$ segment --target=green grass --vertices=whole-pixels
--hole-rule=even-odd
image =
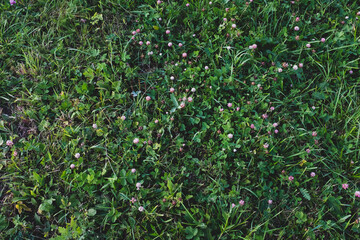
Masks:
[[[30,1],[19,0],[13,5],[6,1],[0,4],[0,239],[272,239],[360,239],[359,213],[360,201],[355,192],[360,190],[360,132],[359,63],[360,43],[358,7],[355,1],[255,1],[247,4],[243,0],[227,1],[172,1],[168,2],[111,0],[91,1],[74,0]],[[255,43],[257,49],[249,49]],[[341,184],[349,184],[345,190]]]

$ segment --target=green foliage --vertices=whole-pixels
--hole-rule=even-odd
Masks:
[[[227,1],[165,1],[158,4],[154,1],[94,0],[18,1],[14,5],[5,0],[0,6],[0,237],[6,239],[317,239],[360,239],[359,199],[354,193],[359,190],[360,167],[359,54],[359,8],[356,1]]]

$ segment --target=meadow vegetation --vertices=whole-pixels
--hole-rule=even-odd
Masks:
[[[360,33],[360,6],[357,1],[341,0],[332,1],[318,0],[212,0],[166,1],[144,0],[7,0],[0,3],[0,239],[257,239],[360,239],[360,144],[359,73]]]

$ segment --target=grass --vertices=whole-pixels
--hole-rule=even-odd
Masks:
[[[352,1],[242,1],[173,1],[169,2],[108,0],[90,1],[75,0],[29,1],[19,0],[12,5],[7,1],[0,4],[0,239],[356,239],[360,237],[359,199],[358,195],[360,171],[359,150],[360,123],[359,74],[359,7]]]

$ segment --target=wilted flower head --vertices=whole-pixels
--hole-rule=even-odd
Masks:
[[[6,143],[6,145],[11,147],[12,145],[13,147],[13,141],[11,140],[7,140]]]
[[[282,65],[285,69],[286,68],[290,65],[286,62],[283,62]]]

